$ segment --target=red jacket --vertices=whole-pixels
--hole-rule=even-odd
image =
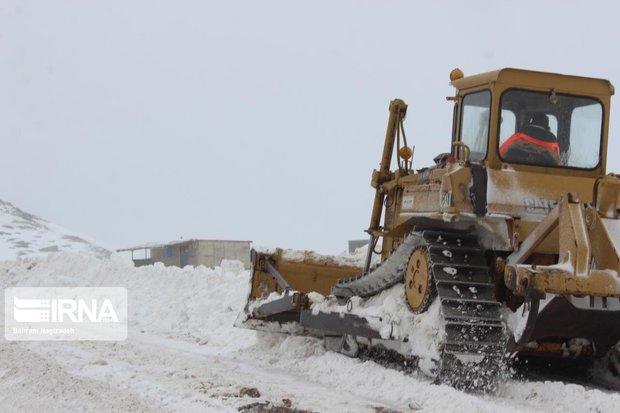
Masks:
[[[535,138],[521,132],[517,132],[511,136],[508,140],[501,145],[499,150],[501,158],[505,158],[510,149],[518,148],[518,149],[527,151],[528,148],[532,148],[536,151],[543,151],[554,160],[556,164],[560,164],[560,149],[557,142],[550,142]],[[513,159],[509,154],[507,161],[520,161],[520,159]]]

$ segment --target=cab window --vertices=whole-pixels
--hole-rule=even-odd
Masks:
[[[603,108],[598,99],[560,94],[511,89],[503,93],[500,100],[499,154],[504,162],[528,164],[540,166],[592,169],[599,165],[602,134]]]
[[[567,165],[583,168],[592,168],[598,165],[600,156],[599,152],[600,146],[599,142],[601,133],[602,115],[602,105],[595,103],[586,105],[575,108],[572,112],[570,123],[570,145],[567,152]]]
[[[470,150],[470,160],[475,161],[479,161],[485,159],[487,152],[489,129],[489,116],[491,99],[491,95],[490,91],[486,90],[465,95],[462,101],[462,107],[460,131],[460,141],[466,144]]]
[[[517,123],[515,115],[512,111],[503,109],[501,110],[500,129],[500,146],[505,142],[516,132],[517,128]],[[554,115],[550,115],[549,118],[550,128],[551,132],[557,135],[557,120]]]

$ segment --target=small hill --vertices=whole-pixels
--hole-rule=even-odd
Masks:
[[[18,257],[44,255],[51,252],[66,251],[88,252],[98,257],[108,257],[112,252],[83,238],[76,234],[57,225],[48,222],[32,214],[25,212],[8,202],[0,200],[0,259],[14,259]]]

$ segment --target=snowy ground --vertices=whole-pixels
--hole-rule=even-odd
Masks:
[[[362,412],[463,411],[486,412],[613,412],[620,403],[620,394],[559,382],[523,382],[510,379],[496,396],[469,395],[445,386],[432,385],[426,376],[410,376],[364,361],[325,351],[320,340],[234,328],[233,324],[247,297],[250,274],[237,262],[227,262],[215,269],[154,266],[135,268],[127,256],[109,255],[108,250],[0,200],[0,260],[0,290],[19,286],[126,287],[129,293],[129,336],[124,342],[9,342],[0,336],[0,410],[13,412],[50,411],[106,411],[319,412]],[[0,312],[4,309],[4,294],[0,294]],[[4,319],[1,315],[0,323],[4,332]]]
[[[620,406],[620,394],[558,382],[523,382],[509,380],[497,396],[468,395],[445,386],[432,385],[427,378],[407,376],[377,365],[325,351],[321,342],[315,339],[257,332],[234,328],[233,323],[246,298],[249,275],[237,262],[225,263],[222,268],[208,269],[201,267],[195,269],[155,266],[136,268],[126,258],[114,255],[109,259],[99,259],[86,254],[63,252],[43,257],[0,262],[0,287],[25,286],[120,286],[129,289],[129,338],[123,342],[0,342],[0,403],[7,411],[111,411],[262,411],[260,405],[269,402],[273,406],[291,406],[289,410],[270,410],[277,411],[349,412],[468,411],[483,412],[547,411],[578,412],[613,412]],[[256,398],[240,395],[244,388],[256,388],[261,395]]]

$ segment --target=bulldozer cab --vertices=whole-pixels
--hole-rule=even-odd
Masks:
[[[614,92],[613,86],[605,80],[513,69],[504,69],[469,77],[453,78],[452,85],[457,88],[455,119],[453,142],[460,142],[469,148],[468,161],[483,164],[489,168],[499,170],[508,168],[521,171],[560,175],[568,175],[594,178],[605,173],[605,166],[610,98]],[[461,159],[465,156],[462,150],[455,149],[455,155]]]

